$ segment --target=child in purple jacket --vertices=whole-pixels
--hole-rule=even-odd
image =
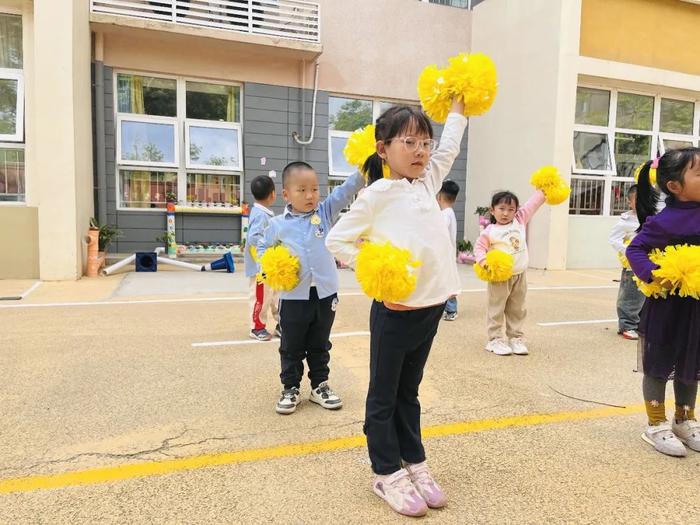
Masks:
[[[700,371],[700,301],[693,298],[669,294],[666,298],[647,298],[640,314],[639,341],[643,367],[643,391],[649,425],[641,437],[658,451],[671,456],[686,456],[686,447],[700,452],[700,424],[696,421],[694,412]],[[679,244],[700,245],[700,148],[685,148],[670,151],[658,160],[647,162],[640,171],[636,209],[641,226],[640,231],[627,248],[626,255],[635,274],[642,282],[650,283],[656,279],[652,272],[658,267],[648,258],[651,250]],[[671,425],[666,419],[664,402],[666,382],[673,377],[676,409]],[[667,195],[666,207],[657,214],[658,190]],[[652,183],[655,169],[656,184]]]

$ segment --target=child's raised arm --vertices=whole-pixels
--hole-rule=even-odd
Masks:
[[[541,190],[537,190],[528,200],[524,205],[520,207],[516,213],[515,218],[519,222],[525,226],[544,203],[546,200],[545,194]]]
[[[464,103],[454,100],[451,109],[444,126],[437,150],[431,156],[426,174],[426,180],[432,184],[433,193],[437,193],[441,186],[443,181],[449,173],[453,163],[459,153],[461,141],[468,122],[467,118],[463,115],[464,109]]]
[[[331,224],[337,219],[341,211],[351,203],[353,198],[365,185],[365,181],[364,177],[361,173],[357,172],[344,181],[339,187],[335,188],[325,200],[319,205],[319,211],[324,214],[328,222]]]

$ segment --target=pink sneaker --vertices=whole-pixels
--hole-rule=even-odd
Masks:
[[[412,482],[406,469],[400,469],[399,471],[387,476],[377,476],[373,483],[373,490],[380,498],[384,499],[393,510],[400,514],[414,517],[423,516],[427,513],[428,508],[424,500],[416,489]]]
[[[407,464],[406,468],[415,487],[430,508],[440,508],[445,506],[447,502],[447,497],[441,488],[434,480],[427,466],[426,461],[418,464]]]

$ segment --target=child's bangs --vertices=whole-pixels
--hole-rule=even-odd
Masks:
[[[432,126],[428,118],[422,111],[406,106],[399,106],[388,109],[387,113],[394,111],[393,117],[390,121],[388,132],[386,136],[388,140],[397,136],[433,137],[433,131]]]

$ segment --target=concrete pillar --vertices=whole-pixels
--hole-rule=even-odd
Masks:
[[[33,83],[32,100],[28,101],[33,107],[33,157],[32,176],[37,177],[40,278],[46,280],[64,280],[80,278],[83,272],[83,237],[87,231],[93,208],[93,196],[90,63],[91,59],[91,42],[89,20],[89,3],[85,0],[34,0],[34,47],[33,76],[26,81]]]
[[[570,179],[572,137],[574,120],[580,23],[581,0],[533,0],[526,2],[518,0],[490,0],[477,5],[473,15],[472,52],[483,52],[494,58],[499,74],[499,92],[492,110],[486,116],[471,118],[469,137],[467,200],[465,223],[468,238],[474,239],[479,233],[474,209],[478,206],[489,206],[492,193],[499,190],[512,190],[523,203],[534,191],[529,184],[530,174],[543,165],[554,164],[565,178]],[[566,268],[568,221],[568,203],[555,207],[544,206],[530,223],[528,238],[531,267],[561,269]]]

